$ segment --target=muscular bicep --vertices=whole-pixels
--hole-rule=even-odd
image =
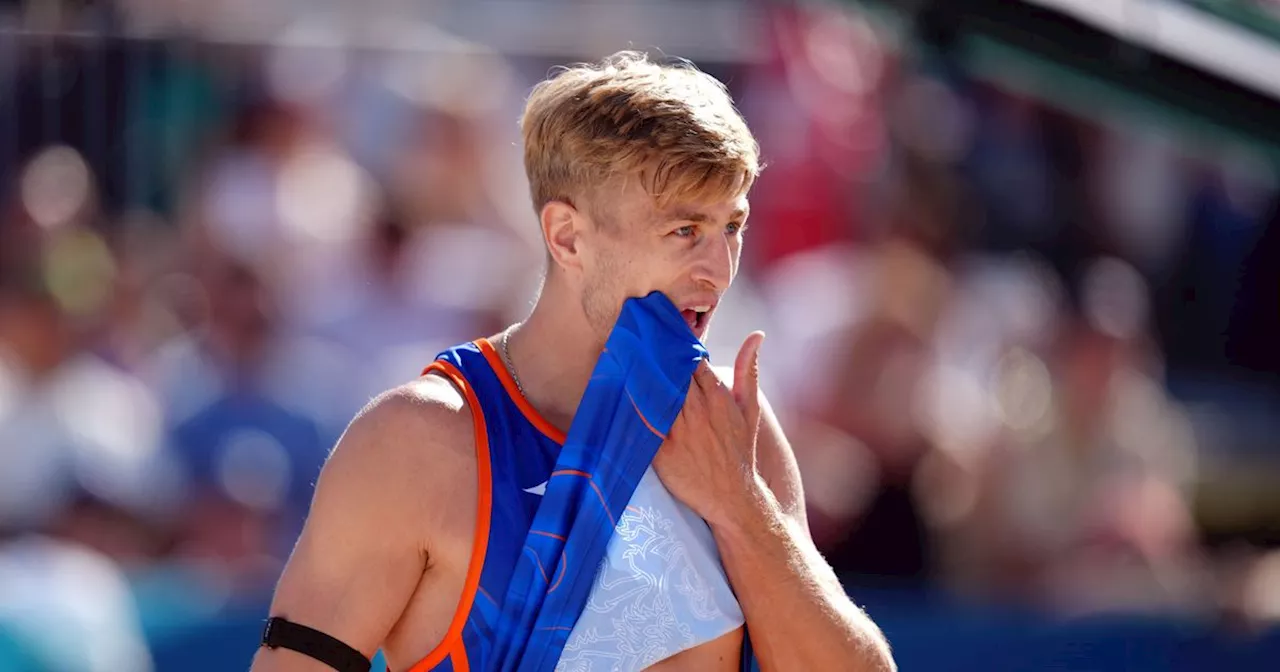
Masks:
[[[421,458],[415,451],[429,450],[429,423],[423,420],[432,413],[418,400],[392,397],[378,400],[351,424],[322,471],[308,519],[276,589],[270,613],[328,634],[372,658],[404,611],[427,566],[426,542],[430,484],[422,482],[435,470],[418,468]],[[252,672],[299,672],[330,669],[306,656],[284,649],[259,649]]]

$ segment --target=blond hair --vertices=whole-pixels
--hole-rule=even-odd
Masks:
[[[722,83],[685,61],[669,65],[652,62],[642,53],[623,50],[597,63],[565,68],[533,88],[521,119],[525,167],[536,212],[549,202],[591,198],[598,189],[619,179],[638,178],[660,208],[678,202],[731,198],[748,190],[760,171],[758,145]]]

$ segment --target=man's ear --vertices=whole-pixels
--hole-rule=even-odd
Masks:
[[[566,269],[578,269],[582,266],[580,245],[582,229],[586,224],[581,213],[570,203],[558,200],[553,200],[544,205],[540,214],[540,221],[545,243],[552,261],[557,265]]]

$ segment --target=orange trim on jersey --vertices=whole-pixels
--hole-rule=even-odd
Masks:
[[[570,475],[583,477],[587,479],[589,484],[596,493],[601,504],[612,525],[616,526],[617,521],[608,506],[607,501],[599,487],[595,483],[591,474],[580,470],[565,469],[552,472],[551,476]]]
[[[628,399],[631,403],[637,415],[645,426],[655,435],[664,441],[667,439],[666,435],[655,428],[647,419],[639,408],[629,390],[628,389],[627,394]]]
[[[492,483],[491,462],[486,423],[483,411],[474,391],[460,370],[448,362],[435,361],[423,371],[423,375],[435,373],[449,380],[463,393],[472,415],[476,446],[478,493],[477,515],[474,533],[472,551],[461,597],[445,636],[438,646],[411,668],[409,672],[427,672],[439,664],[446,658],[450,659],[456,672],[470,672],[463,637],[463,632],[478,591],[487,550],[492,510]]]
[[[450,658],[454,672],[470,672],[469,660],[463,640],[460,638],[457,643],[454,651],[450,654]]]
[[[546,572],[540,558],[532,547],[525,545],[524,550],[529,552],[532,558],[534,559],[537,566],[544,579],[544,583],[550,583],[550,577]]]
[[[566,434],[547,421],[528,401],[520,391],[518,386],[495,347],[488,339],[482,338],[474,341],[499,379],[509,396],[529,422],[547,437],[559,444],[563,444],[566,439]]]
[[[567,555],[562,550],[560,559],[561,569],[559,576],[554,583],[550,587],[547,594],[553,593],[558,587],[566,574],[567,564]]]

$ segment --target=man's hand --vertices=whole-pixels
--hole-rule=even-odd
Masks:
[[[756,331],[747,338],[736,359],[732,392],[704,361],[697,370],[682,411],[652,465],[669,491],[705,519],[711,527],[723,565],[746,618],[760,669],[888,671],[896,669],[887,643],[873,622],[849,599],[836,575],[813,544],[804,521],[803,497],[793,453],[758,389],[759,373],[758,360],[763,334]]]
[[[753,332],[745,341],[736,359],[732,392],[716,375],[705,360],[695,372],[683,409],[654,460],[653,466],[667,489],[714,527],[730,523],[767,495],[768,490],[757,470],[756,445],[761,416],[759,396],[759,350],[764,339],[763,332]]]

